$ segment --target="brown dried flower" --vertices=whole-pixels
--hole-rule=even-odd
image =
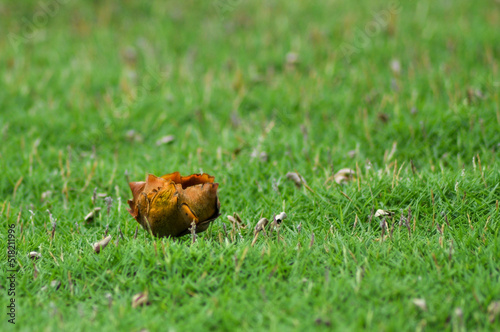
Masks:
[[[205,231],[211,222],[219,216],[220,204],[217,194],[218,183],[214,183],[214,177],[207,174],[196,174],[184,177],[177,172],[158,177],[149,174],[145,182],[131,182],[130,187],[133,194],[133,199],[128,201],[130,207],[129,212],[146,230],[159,237],[179,237],[190,233],[191,222],[195,221],[197,233]]]

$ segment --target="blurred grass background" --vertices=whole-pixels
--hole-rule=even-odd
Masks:
[[[18,224],[19,267],[19,328],[27,330],[36,324],[47,329],[139,329],[143,328],[204,329],[263,328],[272,330],[321,328],[354,329],[494,329],[488,308],[498,297],[498,224],[500,117],[499,103],[500,5],[497,1],[405,1],[390,3],[383,1],[182,1],[47,1],[0,2],[0,65],[0,137],[2,219]],[[147,172],[159,175],[176,171],[187,173],[206,172],[216,176],[224,215],[191,247],[187,238],[180,242],[150,239],[140,230],[140,241],[132,240],[136,225],[121,204],[130,197],[126,179],[142,180]],[[290,217],[282,242],[268,239],[251,248],[251,230],[245,231],[244,238],[219,241],[226,214],[236,211],[253,226],[259,218],[281,212],[284,205]],[[414,237],[392,242],[372,242],[381,236],[378,222],[366,225],[371,209],[386,208],[398,212],[412,208],[419,223]],[[93,188],[114,198],[113,211],[89,226],[81,223],[91,208]],[[115,238],[119,224],[128,240],[96,257],[88,245],[101,237],[107,224]],[[331,175],[345,166],[357,170],[358,181],[342,187],[331,182]],[[130,308],[131,295],[149,288],[152,305],[137,309]],[[289,170],[301,173],[315,193],[298,189],[284,177]],[[32,250],[43,252],[36,280],[26,253]],[[434,227],[444,223],[443,213],[451,217],[449,239]],[[412,298],[427,296],[428,310],[422,312],[412,304]],[[58,222],[56,240],[50,239],[49,208]],[[54,279],[64,283],[58,291],[39,291]],[[458,262],[441,267],[447,259],[451,240]],[[157,141],[170,134],[176,138],[172,143],[157,145]],[[316,236],[315,245],[307,251],[313,231]],[[106,292],[114,299],[108,313]],[[366,269],[369,282],[360,287]],[[165,258],[157,254],[166,245]],[[472,229],[469,220],[479,225]]]

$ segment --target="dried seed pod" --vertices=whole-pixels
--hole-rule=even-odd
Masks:
[[[306,182],[302,176],[298,173],[294,172],[289,172],[285,175],[288,179],[293,181],[298,188],[300,188],[304,182],[305,184]]]
[[[34,260],[36,260],[40,259],[42,255],[39,253],[35,251],[33,251],[28,254],[28,257]]]
[[[337,184],[343,184],[341,183],[347,182],[353,179],[355,172],[354,170],[348,168],[344,168],[340,170],[334,175],[334,179]]]
[[[91,222],[96,218],[97,218],[101,209],[100,207],[95,207],[93,210],[84,217],[84,221],[87,222]]]
[[[234,217],[236,221],[239,225],[241,229],[242,228],[244,229],[248,226],[244,224],[241,218],[238,214],[239,213],[234,212],[233,215],[233,219]]]
[[[419,308],[424,311],[427,311],[427,307],[425,299],[417,298],[412,300],[412,303]]]
[[[254,238],[251,245],[253,247],[256,242],[259,235],[261,231],[264,231],[265,233],[265,228],[266,226],[269,222],[267,218],[264,218],[260,219],[255,227],[254,236]]]
[[[392,61],[391,59],[390,65],[391,69],[394,74],[399,76],[399,75],[401,72],[401,64],[399,60],[397,59],[393,59]]]
[[[259,220],[255,227],[255,234],[256,234],[265,229],[265,228],[269,222],[267,218],[263,218]]]
[[[141,142],[143,141],[143,137],[141,134],[137,132],[133,129],[129,130],[128,130],[125,135],[126,139],[131,142]]]
[[[273,216],[272,228],[273,230],[277,230],[279,226],[282,222],[287,216],[285,212],[281,212],[280,214],[276,215]]]
[[[41,194],[41,201],[44,202],[52,195],[52,191],[48,190],[50,191],[46,191]]]
[[[133,308],[137,308],[139,306],[147,305],[148,303],[148,292],[146,291],[134,295],[132,298],[132,306]]]
[[[285,212],[282,212],[276,216],[275,219],[277,224],[282,224],[280,223],[284,221],[285,218],[286,220],[287,216]]]
[[[387,210],[378,209],[375,213],[374,217],[388,216],[389,218],[393,216],[394,214],[395,213]]]
[[[161,138],[156,141],[156,145],[159,146],[161,145],[170,143],[174,141],[175,140],[175,136],[171,135],[169,135]]]
[[[111,239],[111,236],[108,236],[103,239],[99,241],[94,243],[93,246],[94,251],[98,254],[107,246]]]
[[[235,218],[232,216],[228,215],[227,218],[231,223],[233,226],[233,227],[235,226],[237,222]]]
[[[59,289],[61,285],[61,281],[57,280],[53,280],[52,282],[51,280],[50,286],[56,290],[58,290]]]

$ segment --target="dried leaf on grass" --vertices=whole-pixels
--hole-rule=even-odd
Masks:
[[[194,220],[196,226],[196,233],[205,231],[211,222],[219,216],[220,204],[217,193],[218,183],[214,183],[214,177],[207,174],[195,174],[188,176],[181,176],[179,171],[159,177],[149,174],[144,182],[129,182],[133,197],[128,203],[130,207],[129,212],[141,225],[147,231],[158,237],[179,237],[190,233],[191,224]]]

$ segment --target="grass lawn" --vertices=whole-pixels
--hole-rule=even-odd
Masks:
[[[11,1],[0,3],[0,172],[0,221],[1,330],[38,331],[141,331],[254,330],[258,331],[361,330],[391,331],[500,330],[500,167],[498,154],[500,150],[500,3],[496,1],[336,1],[234,0],[194,1]],[[217,177],[222,215],[193,243],[190,235],[178,239],[152,238],[128,214],[126,201],[132,197],[127,181],[143,181],[148,172],[158,176],[177,171],[186,174],[205,172]],[[252,247],[256,222],[284,211],[288,216],[278,232],[261,233]],[[338,185],[332,176],[342,168],[354,169],[355,179]],[[237,212],[249,227],[236,230],[226,217]],[[113,241],[97,255],[91,246],[109,233]],[[297,171],[308,184],[298,188],[285,174]],[[15,242],[15,261],[8,253],[10,224]],[[83,218],[97,206],[102,212],[89,223]],[[378,208],[394,213],[391,218],[374,217]],[[13,298],[15,302],[15,326],[7,314]],[[133,296],[141,293],[147,302],[133,307]],[[27,256],[32,250],[42,255],[35,261]],[[169,134],[175,136],[172,142],[160,141]],[[15,278],[9,279],[12,262]]]

